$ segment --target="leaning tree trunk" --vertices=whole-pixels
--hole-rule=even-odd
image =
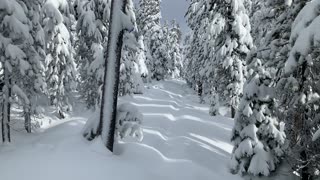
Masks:
[[[124,14],[127,4],[127,0],[112,0],[111,8],[111,16],[109,28],[108,41],[106,59],[105,66],[106,64],[105,72],[102,98],[100,114],[100,121],[102,129],[102,138],[107,148],[113,153],[114,138],[115,132],[117,107],[118,91],[119,82],[120,66],[121,54],[123,42],[124,28],[118,24],[122,24],[121,14],[119,13],[121,9]]]
[[[88,140],[92,140],[101,134],[104,144],[111,152],[113,152],[114,137],[115,133],[117,106],[118,90],[119,82],[120,64],[123,41],[124,30],[125,24],[123,24],[123,15],[125,12],[128,0],[112,0],[110,20],[109,27],[108,42],[106,54],[105,65],[105,72],[103,85],[103,89],[100,112],[99,123],[94,123],[88,124],[88,127],[86,127],[83,134]]]
[[[4,71],[4,82],[5,84],[3,88],[4,97],[3,101],[2,110],[2,123],[1,121],[2,127],[2,139],[4,143],[7,142],[11,142],[10,129],[10,112],[11,106],[10,102],[11,92],[11,84],[10,75],[8,70],[5,66]]]

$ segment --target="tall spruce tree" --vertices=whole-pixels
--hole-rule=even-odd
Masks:
[[[77,74],[75,62],[73,56],[71,43],[70,30],[70,21],[68,17],[70,13],[70,7],[68,1],[64,0],[59,1],[51,0],[47,0],[44,5],[43,9],[45,17],[43,21],[45,25],[44,28],[46,40],[46,54],[47,54],[45,62],[46,64],[46,72],[47,82],[50,99],[51,104],[56,106],[57,113],[58,113],[60,118],[64,118],[66,111],[70,110],[71,107],[69,102],[69,98],[70,94],[75,87],[75,82]]]
[[[227,1],[213,0],[210,1],[192,0],[187,13],[189,27],[194,31],[194,41],[199,41],[193,43],[194,48],[193,57],[197,59],[198,63],[195,64],[193,68],[198,69],[194,78],[199,80],[194,80],[201,89],[212,89],[207,87],[214,86],[212,94],[218,94],[221,100],[226,102],[227,105],[231,107],[231,113],[233,118],[238,105],[240,97],[242,96],[243,86],[246,76],[246,57],[253,45],[252,38],[250,34],[251,29],[248,14],[247,16],[248,11],[244,5],[248,1],[238,0]],[[200,76],[199,78],[195,77]]]
[[[182,65],[182,57],[180,44],[181,44],[182,37],[182,33],[180,29],[179,25],[174,19],[171,23],[171,27],[169,31],[169,38],[168,42],[169,58],[171,59],[167,62],[171,64],[168,64],[169,76],[173,78],[177,78],[181,77]]]
[[[35,99],[38,93],[45,91],[45,83],[43,80],[43,71],[42,58],[44,58],[43,45],[44,43],[43,32],[39,22],[39,18],[40,14],[39,7],[41,1],[30,1],[14,0],[12,1],[1,1],[0,6],[1,11],[0,16],[1,21],[0,26],[0,31],[1,71],[1,80],[3,83],[2,91],[3,95],[2,118],[2,138],[3,142],[10,142],[10,128],[11,106],[14,102],[13,96],[18,96],[18,101],[22,102],[25,115],[25,127],[27,132],[31,132],[31,109],[36,104]]]
[[[77,51],[77,61],[80,75],[79,84],[79,92],[89,108],[95,107],[99,105],[101,101],[101,91],[103,79],[104,67],[104,45],[105,47],[107,42],[110,8],[111,0],[78,0],[76,3],[76,11],[78,15],[77,28],[77,33],[79,37]]]
[[[159,80],[164,78],[165,72],[163,67],[163,63],[164,59],[163,52],[161,49],[163,35],[161,26],[160,22],[161,18],[160,6],[161,0],[139,0],[138,21],[138,27],[144,37],[144,42],[147,53],[147,59],[146,63],[148,68],[150,72],[149,76],[155,79]]]

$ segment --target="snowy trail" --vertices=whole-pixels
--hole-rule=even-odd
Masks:
[[[128,102],[136,106],[144,114],[144,138],[142,142],[136,142],[129,139],[116,145],[117,156],[113,156],[108,153],[98,140],[94,142],[87,142],[82,138],[80,133],[88,115],[80,110],[64,122],[56,122],[55,126],[38,133],[27,135],[23,133],[16,133],[14,137],[16,143],[0,147],[0,172],[4,180],[19,180],[24,179],[29,180],[83,180],[88,179],[97,180],[111,178],[115,180],[135,179],[144,180],[166,180],[203,180],[224,179],[229,180],[240,179],[240,177],[231,175],[226,168],[232,150],[232,146],[229,141],[233,120],[222,116],[212,117],[208,115],[208,107],[197,103],[197,98],[185,85],[183,81],[172,80],[170,81],[157,82],[149,86],[144,95],[137,95],[133,97],[125,97],[120,99],[121,102]]]

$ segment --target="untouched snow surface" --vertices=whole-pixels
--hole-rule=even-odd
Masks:
[[[1,179],[6,180],[101,180],[109,179],[118,180],[206,180],[223,179],[230,180],[242,178],[229,174],[227,167],[232,147],[229,141],[233,120],[222,116],[212,117],[208,115],[209,108],[205,105],[198,104],[198,98],[188,89],[183,81],[172,80],[153,83],[146,89],[145,94],[128,97],[120,98],[120,103],[128,102],[137,107],[143,114],[144,139],[140,143],[130,139],[118,142],[115,146],[116,155],[111,155],[103,145],[100,137],[93,142],[87,142],[81,135],[81,131],[86,121],[91,114],[80,107],[69,117],[65,120],[54,120],[50,125],[36,133],[28,134],[21,132],[14,132],[12,145],[0,145],[0,169]]]

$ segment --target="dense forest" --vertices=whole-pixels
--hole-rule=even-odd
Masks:
[[[62,136],[73,120],[78,131],[76,135],[84,145],[79,152],[92,148],[96,151],[110,151],[121,157],[121,152],[129,149],[139,157],[144,158],[143,152],[151,157],[148,147],[161,155],[166,165],[179,162],[173,158],[194,162],[188,178],[181,176],[187,163],[183,164],[181,171],[162,170],[161,174],[170,179],[294,179],[311,180],[320,178],[320,64],[318,51],[320,47],[320,0],[187,0],[188,8],[184,10],[184,16],[189,29],[181,29],[180,22],[173,19],[168,21],[162,18],[162,0],[0,0],[0,106],[2,142],[0,146],[0,179],[13,180],[23,178],[11,176],[19,170],[11,168],[11,173],[4,169],[12,157],[19,160],[10,162],[16,167],[23,153],[16,149],[29,149],[22,144],[36,144],[30,150],[36,156],[45,150],[32,149],[42,147],[40,138]],[[159,174],[144,176],[134,175],[132,179],[162,178]],[[53,179],[82,179],[82,176],[52,176]],[[223,154],[223,169],[209,171],[220,166],[219,153]],[[46,135],[56,126],[60,127],[61,133]],[[154,134],[166,141],[162,147]],[[144,162],[141,169],[147,168],[149,162]],[[193,143],[193,150],[185,150]],[[118,160],[112,159],[112,163],[118,164]],[[98,175],[93,179],[104,179]],[[179,122],[179,128],[172,128]],[[57,145],[49,145],[54,149]],[[126,165],[122,168],[132,168]]]

